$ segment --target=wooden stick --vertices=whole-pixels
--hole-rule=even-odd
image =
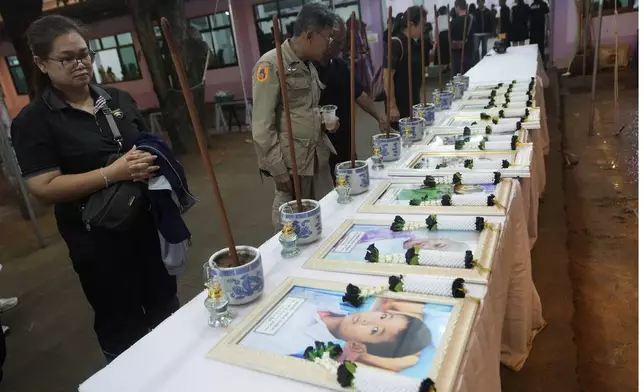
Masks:
[[[614,125],[618,126],[620,120],[619,105],[618,100],[619,96],[618,85],[618,46],[618,37],[617,18],[618,14],[617,7],[617,1],[614,1],[614,12],[613,25],[615,40],[615,49],[614,72]]]
[[[464,73],[464,57],[465,49],[467,38],[467,33],[468,33],[467,29],[469,12],[469,8],[466,8],[466,12],[465,17],[463,31],[463,38],[461,51],[460,72],[462,76]]]
[[[273,32],[277,58],[279,79],[280,79],[280,87],[284,111],[287,135],[289,146],[289,153],[291,160],[295,198],[297,205],[298,212],[303,212],[301,196],[300,180],[298,172],[294,147],[294,143],[288,96],[284,66],[281,45],[281,32],[277,15],[273,16]]]
[[[178,48],[172,35],[170,26],[168,20],[163,16],[160,21],[163,34],[169,49],[173,64],[177,73],[184,98],[186,102],[202,160],[204,166],[213,192],[220,216],[221,225],[225,235],[228,247],[229,255],[232,259],[235,266],[240,266],[239,260],[234,240],[215,173],[208,152],[207,143],[204,137],[204,133],[197,109],[195,105],[194,99],[185,70],[180,57]]]
[[[361,52],[360,58],[362,59],[361,64],[365,85],[364,87],[366,91],[370,92],[372,87],[371,86],[371,82],[368,73],[368,66],[367,61],[371,62],[371,58],[370,49],[366,33],[366,30],[362,21],[361,16],[358,17],[359,29],[359,33],[364,43],[364,53]],[[363,54],[365,56],[363,59]]]
[[[452,66],[453,61],[451,61],[453,54],[453,52],[451,48],[452,43],[451,28],[451,8],[452,7],[448,6],[448,45],[450,56],[450,75],[452,79],[454,76],[454,70]]]
[[[421,6],[421,24],[422,28],[421,41],[421,67],[422,71],[421,80],[421,101],[424,106],[426,103],[426,75],[425,52],[425,39],[424,41],[425,17]]]
[[[412,54],[412,48],[411,44],[412,38],[410,35],[411,23],[411,13],[409,7],[406,12],[407,16],[407,30],[408,34],[407,39],[407,58],[408,80],[408,88],[409,110],[410,110],[409,115],[410,120],[413,116],[413,110],[412,87],[412,63],[411,58]]]
[[[351,30],[350,35],[350,96],[350,114],[351,148],[351,168],[355,168],[356,145],[355,126],[355,118],[356,114],[355,101],[355,96],[356,50],[355,46],[356,34],[356,21],[355,12],[352,12],[350,22],[350,26]]]
[[[388,8],[388,37],[387,46],[388,50],[387,54],[387,67],[388,71],[386,83],[386,90],[387,94],[386,95],[387,105],[386,110],[387,120],[387,124],[391,124],[391,114],[390,110],[392,99],[393,94],[392,87],[392,61],[391,57],[392,47],[392,8],[390,5]],[[389,138],[390,134],[390,126],[388,126],[386,132],[386,137]]]
[[[435,27],[436,39],[436,54],[438,57],[438,62],[439,84],[439,89],[442,89],[443,81],[442,72],[443,74],[443,68],[441,56],[440,45],[440,32],[438,24],[438,15],[437,6],[434,4]]]

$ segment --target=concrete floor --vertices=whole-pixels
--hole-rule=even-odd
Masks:
[[[562,117],[557,116],[560,98],[553,76],[553,85],[547,98],[552,149],[547,159],[548,184],[540,213],[540,235],[532,254],[533,276],[541,297],[548,326],[535,340],[530,357],[520,372],[502,371],[503,390],[527,392],[616,391],[634,391],[636,387],[637,339],[636,189],[629,182],[628,169],[617,152],[626,151],[620,138],[609,136],[612,89],[610,83],[600,84],[598,108],[600,112],[599,127],[601,135],[590,138],[586,136],[588,95],[584,90],[574,88],[574,81],[562,81]],[[105,365],[92,330],[92,312],[85,300],[50,212],[40,217],[39,222],[48,241],[47,249],[37,249],[29,224],[21,219],[14,200],[0,181],[0,261],[4,266],[0,278],[0,296],[20,296],[20,306],[2,316],[2,321],[13,329],[7,339],[9,354],[0,390],[13,392],[74,391],[77,385]],[[212,157],[237,242],[257,246],[271,235],[270,212],[273,185],[261,182],[256,169],[256,160],[248,132],[216,136]],[[182,161],[188,172],[191,188],[202,200],[185,218],[194,233],[189,269],[179,280],[179,296],[183,304],[201,290],[201,265],[211,253],[223,247],[224,243],[211,195],[198,157],[187,157]],[[358,153],[362,158],[369,154],[370,136],[377,132],[377,124],[361,111],[358,116]],[[624,83],[620,99],[623,116],[632,115],[636,104],[636,83]],[[564,166],[563,147],[577,154],[580,163],[571,169]]]

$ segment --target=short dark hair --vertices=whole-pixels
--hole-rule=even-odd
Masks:
[[[446,6],[442,6],[438,9],[438,13],[439,15],[443,15],[447,14],[448,10],[447,12],[447,8]]]
[[[467,4],[466,0],[455,0],[455,7],[459,8],[464,10],[467,9]]]
[[[365,344],[367,353],[380,357],[393,358],[398,358],[417,354],[427,347],[432,344],[432,337],[429,329],[422,320],[408,315],[400,315],[406,318],[407,322],[407,328],[401,332],[394,341],[378,343]]]
[[[332,12],[324,5],[317,3],[304,5],[298,14],[294,26],[294,36],[298,36],[309,31],[314,31],[318,32],[326,29],[330,29],[334,28],[336,22],[336,18],[333,12]]]

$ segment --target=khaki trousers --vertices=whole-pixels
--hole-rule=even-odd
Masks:
[[[318,201],[333,189],[333,182],[329,171],[327,162],[321,164],[316,157],[314,172],[314,176],[300,176],[300,181],[301,195],[302,199],[312,199]],[[294,200],[294,194],[280,191],[276,189],[272,209],[272,222],[276,233],[280,231],[282,227],[280,218],[279,207],[285,203]]]

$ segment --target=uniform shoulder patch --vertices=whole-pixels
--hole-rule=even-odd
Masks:
[[[269,76],[269,69],[268,65],[260,65],[257,67],[256,78],[258,82],[263,82],[267,80]]]

